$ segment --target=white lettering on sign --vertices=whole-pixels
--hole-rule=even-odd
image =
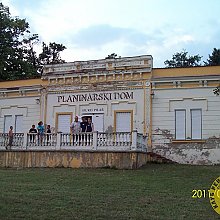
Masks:
[[[104,108],[90,108],[88,109],[82,109],[82,113],[86,113],[95,112],[104,112]]]
[[[99,101],[103,101],[120,100],[133,99],[133,92],[112,92],[114,93],[107,92],[109,93],[103,92],[105,93],[93,93],[77,94],[65,95],[61,95],[57,96],[57,101],[60,102],[69,102],[71,103],[76,102],[80,102]]]

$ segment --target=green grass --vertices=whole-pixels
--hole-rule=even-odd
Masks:
[[[145,167],[138,170],[89,169],[17,169],[0,169],[0,219],[116,219],[206,219],[220,219],[210,205],[208,198],[192,199],[192,189],[209,189],[212,183],[220,174],[220,166],[193,166],[169,164],[149,164]]]

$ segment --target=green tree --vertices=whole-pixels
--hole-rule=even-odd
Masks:
[[[39,39],[38,34],[31,34],[29,29],[29,25],[25,19],[21,19],[17,17],[12,17],[10,13],[9,8],[0,3],[0,81],[11,80],[24,79],[40,77],[40,73],[43,65],[52,63],[61,63],[66,62],[60,58],[60,52],[67,48],[61,44],[53,43],[49,43],[48,47],[44,42],[42,47],[43,52],[38,56],[35,50],[35,45],[39,43]]]
[[[24,40],[23,50],[24,52],[26,61],[31,65],[33,66],[35,70],[38,69],[40,62],[39,64],[39,59],[35,50],[34,49],[35,45],[39,44],[39,39],[38,34],[34,34],[29,36],[25,39]]]
[[[206,60],[208,61],[203,63],[205,63],[205,65],[211,66],[220,65],[220,49],[214,48],[212,54],[210,55],[209,53],[209,59]]]
[[[115,53],[113,53],[109,55],[104,59],[116,59],[118,55]]]
[[[60,56],[60,52],[67,48],[64,45],[53,42],[54,43],[49,43],[49,45],[45,45],[47,44],[43,42],[42,45],[42,53],[39,54],[39,61],[41,65],[52,64],[64,63],[65,61],[66,60],[62,60]]]
[[[184,49],[182,52],[178,52],[174,54],[171,60],[167,60],[163,63],[169,68],[170,67],[186,67],[201,66],[200,62],[202,57],[197,54],[197,55],[192,56],[188,56],[188,51],[187,53]]]
[[[216,87],[213,91],[213,92],[215,95],[219,95],[220,93],[220,86]]]
[[[0,40],[1,38],[0,47],[0,80],[8,80],[23,79],[31,77],[35,77],[37,75],[35,70],[32,64],[28,61],[28,57],[27,48],[25,50],[26,45],[25,41],[32,41],[33,35],[31,35],[29,29],[29,25],[25,19],[12,18],[9,11],[9,8],[0,3]]]

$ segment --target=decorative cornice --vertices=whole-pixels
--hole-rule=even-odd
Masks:
[[[119,72],[122,71],[123,73],[130,72],[135,70],[139,70],[147,72],[151,72],[152,70],[152,56],[148,55],[144,55],[142,56],[128,57],[112,59],[91,60],[89,61],[77,61],[69,63],[58,64],[52,65],[48,65],[44,66],[42,78],[44,79],[59,75],[67,75],[76,76],[80,74],[83,75],[101,75],[108,74],[111,72],[115,71]]]
[[[29,94],[37,93],[34,95],[40,95],[41,92],[43,87],[39,85],[40,86],[32,87],[24,87],[20,86],[22,87],[8,88],[0,89],[0,98],[13,97],[11,96],[16,97],[22,97],[29,96]]]
[[[150,75],[149,73],[135,72],[126,73],[122,72],[116,74],[115,72],[112,72],[108,74],[98,75],[87,75],[89,74],[82,75],[82,74],[70,76],[71,75],[59,75],[47,78],[48,82],[48,86],[52,86],[57,85],[57,86],[64,85],[62,86],[69,85],[77,85],[82,84],[80,85],[93,84],[100,84],[107,83],[105,84],[112,83],[116,83],[123,82],[123,83],[131,81],[141,81],[146,79],[150,79]]]

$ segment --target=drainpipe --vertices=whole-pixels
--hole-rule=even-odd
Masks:
[[[150,104],[149,102],[150,106],[150,109],[149,107],[150,112],[150,116],[149,127],[148,142],[148,152],[152,152],[152,104],[154,96],[154,91],[152,89],[152,83],[150,86],[150,90],[149,94],[150,98]]]

